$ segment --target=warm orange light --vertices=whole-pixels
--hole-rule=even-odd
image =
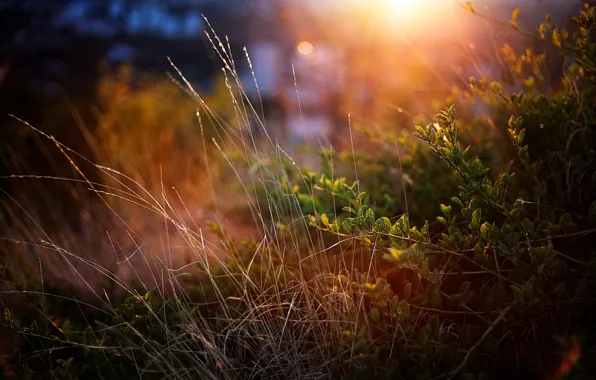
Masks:
[[[385,0],[388,11],[401,15],[411,12],[418,6],[420,6],[421,0]]]
[[[414,33],[429,35],[438,30],[445,30],[447,22],[453,18],[456,2],[453,0],[370,0],[373,5],[370,9],[383,19],[388,27],[388,31],[411,34]]]
[[[298,52],[304,55],[309,55],[313,53],[314,52],[314,48],[313,44],[307,41],[301,41],[297,46],[297,48]]]

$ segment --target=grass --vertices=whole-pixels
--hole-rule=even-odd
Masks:
[[[129,103],[118,103],[112,117],[103,119],[103,135],[96,146],[101,158],[107,157],[112,165],[96,164],[23,120],[23,124],[47,140],[80,175],[76,179],[14,176],[16,180],[60,180],[82,185],[95,197],[84,200],[79,231],[59,228],[59,235],[48,232],[17,198],[5,205],[13,213],[3,243],[19,271],[5,270],[9,283],[2,299],[17,299],[15,316],[5,312],[5,322],[33,347],[23,360],[35,376],[42,378],[132,378],[291,379],[366,378],[382,373],[385,377],[429,378],[439,370],[441,379],[468,376],[491,359],[483,357],[486,344],[507,341],[504,324],[511,323],[512,305],[483,314],[466,307],[409,304],[408,283],[413,294],[424,267],[422,262],[414,270],[398,272],[400,293],[381,274],[388,270],[379,259],[391,248],[382,239],[398,239],[409,244],[417,239],[408,226],[405,237],[393,232],[377,233],[378,224],[349,233],[329,233],[345,202],[339,185],[342,162],[353,170],[354,180],[366,180],[357,155],[360,132],[350,123],[345,133],[349,138],[347,157],[331,149],[321,164],[328,177],[311,183],[289,149],[271,138],[258,106],[251,102],[237,72],[227,43],[212,32],[207,35],[221,60],[231,109],[226,119],[217,114],[203,96],[197,93],[172,62],[178,86],[195,102],[197,130],[190,145],[202,148],[192,156],[193,163],[181,167],[188,156],[185,150],[143,154],[135,149],[156,137],[150,133],[141,139],[117,121],[121,113],[136,122],[134,115],[158,106],[153,97],[128,99]],[[401,177],[389,225],[403,223],[420,202],[403,179],[416,145],[398,146],[396,136],[390,149],[397,155],[396,176]],[[475,270],[461,269],[461,276],[497,275],[497,282],[514,281],[505,276],[515,268],[501,267],[495,255],[496,270],[487,262]],[[143,120],[153,132],[170,124],[187,126],[188,120],[171,120],[160,108]],[[444,245],[427,242],[428,248],[462,257],[476,249],[455,252]],[[176,186],[177,174],[188,185],[195,171],[202,188]],[[92,167],[100,173],[101,182],[89,180],[82,165]],[[364,186],[357,182],[350,186],[362,207]],[[325,187],[331,188],[328,204],[314,202]],[[143,165],[156,159],[169,159],[159,171]],[[459,318],[481,320],[482,330],[459,322]],[[469,293],[459,275],[456,296]],[[405,255],[420,253],[405,247],[388,252]],[[107,82],[105,91],[109,94],[114,85],[128,91],[125,84]],[[109,153],[131,146],[128,155]],[[444,293],[441,299],[452,301],[455,296]],[[503,164],[498,154],[494,162]],[[305,203],[313,209],[305,213]],[[445,224],[451,220],[445,211]]]
[[[218,239],[197,220],[176,189],[167,191],[163,182],[161,192],[155,196],[135,179],[115,169],[93,163],[29,124],[22,122],[53,144],[80,175],[80,179],[17,176],[13,179],[43,181],[50,180],[83,183],[100,201],[88,200],[82,213],[81,234],[64,228],[58,238],[51,237],[18,202],[13,220],[18,221],[4,242],[17,258],[29,259],[30,266],[25,265],[34,281],[25,288],[40,286],[40,291],[7,290],[5,296],[20,294],[42,298],[42,305],[58,300],[93,309],[104,318],[119,318],[119,312],[112,297],[135,296],[149,312],[153,323],[167,342],[167,346],[157,345],[133,327],[130,346],[80,345],[88,349],[109,353],[116,350],[132,357],[141,350],[155,369],[175,380],[195,376],[203,378],[324,378],[343,361],[337,350],[347,327],[354,327],[355,311],[346,311],[341,301],[341,292],[329,292],[327,273],[338,270],[320,258],[321,236],[311,236],[312,244],[304,246],[301,235],[309,232],[296,199],[289,197],[275,200],[271,190],[280,188],[279,178],[292,182],[284,173],[282,159],[291,159],[282,147],[269,140],[264,124],[248,99],[226,50],[216,35],[213,42],[227,70],[228,88],[239,124],[237,129],[230,127],[208,108],[203,98],[181,76],[181,85],[200,106],[197,116],[202,136],[204,174],[211,188],[203,191],[204,198],[211,198],[215,212],[211,217],[223,227],[235,230],[219,218],[229,210],[231,197],[225,190],[233,181],[218,182],[208,144],[216,149],[242,189],[252,227],[247,235],[257,236],[258,246],[249,262],[239,256],[238,242],[224,234]],[[184,279],[195,275],[211,287],[218,306],[214,316],[191,314],[191,296],[186,289]],[[272,227],[268,220],[278,220],[282,209],[291,211],[291,233],[283,235]],[[72,297],[48,292],[46,284],[65,280],[80,295]],[[91,182],[79,168],[81,160],[100,171],[103,183]],[[209,140],[203,133],[203,122],[215,126],[218,135],[227,134],[225,140]],[[143,296],[150,293],[169,299],[161,308],[152,308]],[[65,331],[46,310],[39,310],[47,319],[44,331]],[[292,266],[304,260],[321,268],[319,275]],[[266,205],[257,202],[253,189],[259,185],[265,189]],[[252,123],[258,124],[265,138],[258,138],[250,132]],[[44,342],[44,334],[32,332],[24,338]],[[139,377],[151,376],[150,369],[138,367]],[[151,161],[134,153],[131,157],[141,163]],[[257,168],[248,173],[238,169],[238,159],[243,167]],[[168,318],[172,313],[180,319],[174,327]],[[220,289],[220,278],[227,278],[228,289]],[[242,158],[229,156],[228,151],[243,152]],[[260,280],[251,274],[257,265],[260,269]],[[155,191],[160,179],[151,179],[150,186]],[[34,354],[44,359],[48,353],[45,349]],[[112,213],[94,212],[95,208],[108,208]],[[100,336],[106,332],[100,327],[93,334]],[[107,294],[106,281],[115,292]],[[125,131],[122,137],[137,139]],[[88,253],[78,253],[82,247],[88,247]],[[119,325],[107,328],[119,333]],[[127,156],[117,155],[130,165]],[[119,137],[106,129],[111,138]],[[285,255],[291,258],[286,265]],[[274,258],[273,253],[284,253]]]

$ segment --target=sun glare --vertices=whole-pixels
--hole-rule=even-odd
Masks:
[[[384,0],[389,11],[396,14],[401,15],[414,11],[417,6],[420,6],[420,0]]]
[[[453,19],[456,1],[444,0],[370,0],[368,7],[369,15],[383,21],[387,28],[387,31],[392,32],[429,35],[438,30],[445,30],[446,23]]]

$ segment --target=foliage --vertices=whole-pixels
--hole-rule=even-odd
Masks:
[[[104,378],[263,378],[332,377],[346,379],[377,378],[431,379],[440,378],[489,379],[507,375],[516,378],[590,378],[594,372],[596,338],[592,326],[596,288],[596,251],[592,243],[596,227],[595,101],[596,45],[592,40],[596,8],[588,5],[576,20],[577,31],[571,35],[545,22],[536,37],[550,40],[570,62],[554,90],[542,88],[541,68],[546,57],[527,51],[518,57],[509,47],[503,50],[512,69],[512,77],[524,85],[522,91],[508,93],[513,86],[473,78],[463,100],[482,98],[490,108],[487,125],[493,125],[492,143],[499,150],[487,152],[487,141],[474,138],[483,122],[474,117],[459,117],[453,104],[437,114],[436,119],[416,128],[415,136],[429,148],[422,152],[419,143],[401,140],[403,153],[390,158],[366,157],[351,153],[322,152],[323,169],[318,173],[301,170],[290,160],[247,162],[258,189],[260,218],[269,222],[262,241],[236,241],[218,224],[212,226],[229,255],[225,260],[208,260],[203,237],[187,236],[203,249],[196,265],[203,273],[174,283],[168,291],[133,289],[122,302],[105,301],[81,320],[74,321],[57,309],[34,307],[25,324],[5,312],[5,323],[34,344],[13,358],[31,376],[42,376],[43,371],[52,368],[47,378],[79,378],[85,376]],[[353,178],[339,176],[356,160]],[[395,136],[380,136],[377,143],[396,142]],[[420,187],[401,183],[407,173]],[[42,333],[38,326],[51,322]],[[515,11],[512,26],[518,30]]]

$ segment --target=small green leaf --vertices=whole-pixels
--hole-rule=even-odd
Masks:
[[[444,204],[440,204],[441,211],[443,215],[447,218],[448,218],[451,216],[452,208],[451,206],[448,206]]]
[[[457,197],[453,197],[452,196],[451,201],[458,205],[462,208],[464,207],[464,203],[458,198]]]
[[[492,230],[492,225],[487,222],[485,222],[481,225],[480,229],[480,233],[483,238],[487,240],[490,240],[491,236],[490,237]]]
[[[556,28],[554,28],[552,32],[552,41],[555,46],[560,48],[562,45],[562,38],[560,33],[558,29]]]
[[[409,300],[411,297],[411,295],[412,283],[408,282],[405,286],[404,288],[404,292],[405,298]]]
[[[466,2],[464,5],[465,9],[469,12],[474,13],[476,13],[476,11],[474,7],[470,2]]]
[[[397,313],[400,320],[403,319],[408,318],[410,314],[410,309],[409,305],[405,300],[401,300],[398,304],[397,309]]]
[[[524,232],[528,233],[532,233],[534,232],[534,228],[533,224],[528,218],[524,218],[522,221],[522,226],[524,230]]]
[[[484,253],[485,247],[485,246],[482,242],[478,242],[474,247],[474,251],[476,259],[477,258],[482,258]]]
[[[361,192],[358,196],[358,201],[361,203],[363,203],[367,195],[367,193],[365,192]]]
[[[347,218],[342,221],[342,226],[347,233],[351,233],[355,231],[358,227],[359,226],[359,222],[357,218]]]
[[[429,242],[430,240],[430,234],[428,221],[425,221],[424,225],[421,232],[422,236],[424,241]]]
[[[406,251],[402,250],[396,248],[390,247],[388,250],[392,261],[398,261],[403,253]]]
[[[371,208],[368,208],[366,211],[364,218],[363,224],[363,228],[368,230],[371,229],[375,220],[374,217],[375,217],[374,212]]]
[[[342,210],[349,213],[349,214],[356,215],[357,215],[357,211],[351,207],[346,206],[345,208],[344,206]]]
[[[517,139],[517,144],[520,145],[522,144],[525,138],[526,130],[527,129],[521,129],[518,134]]]
[[[447,220],[443,217],[441,216],[437,216],[436,219],[438,222],[446,226],[448,225],[448,224]]]
[[[386,217],[382,217],[378,219],[377,220],[375,224],[376,230],[381,233],[388,233],[390,230],[392,225],[390,220]]]
[[[322,214],[321,215],[321,220],[322,224],[326,227],[329,227],[329,220],[328,216],[324,213]]]
[[[423,279],[428,280],[430,280],[430,278],[429,261],[428,258],[425,258],[422,263],[422,264],[420,268],[419,276]]]
[[[481,215],[481,209],[479,208],[473,211],[472,218],[471,224],[474,229],[478,229],[480,227]]]
[[[512,13],[512,19],[515,23],[518,19],[520,14],[520,10],[519,8],[515,8]]]

